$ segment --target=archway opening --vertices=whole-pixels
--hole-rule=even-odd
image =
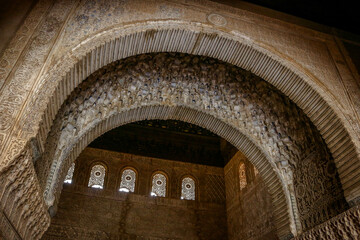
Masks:
[[[70,165],[80,153],[93,139],[115,127],[131,122],[149,119],[172,119],[188,122],[208,129],[222,137],[238,148],[259,171],[271,195],[277,234],[280,238],[285,238],[322,222],[342,211],[347,207],[331,155],[319,133],[303,112],[290,100],[275,88],[263,80],[244,70],[211,58],[182,54],[161,53],[140,55],[112,63],[98,70],[76,88],[60,109],[48,136],[44,155],[37,165],[39,178],[44,188],[44,195],[48,206],[57,206],[63,180]]]
[[[105,133],[90,143],[74,162],[68,171],[55,215],[50,226],[43,239],[59,238],[66,239],[66,232],[75,231],[80,239],[89,234],[95,234],[112,238],[125,238],[131,236],[192,239],[200,237],[207,239],[232,239],[238,237],[245,239],[256,238],[278,239],[274,219],[271,195],[258,171],[238,149],[224,139],[205,129],[189,123],[175,120],[147,120],[123,125]]]

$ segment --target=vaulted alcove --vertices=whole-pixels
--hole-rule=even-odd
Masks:
[[[355,238],[359,237],[360,207],[360,95],[359,74],[356,68],[359,45],[358,38],[317,24],[242,2],[215,0],[114,1],[100,0],[30,0],[23,4],[18,0],[7,5],[17,6],[16,16],[9,20],[10,12],[4,13],[6,26],[0,44],[0,238],[11,239],[72,238],[106,238],[110,236],[129,238],[140,236],[168,238],[158,227],[165,224],[176,229],[189,223],[191,231],[173,231],[178,239],[184,233],[186,238],[203,238],[220,237],[251,239],[304,239]],[[171,140],[149,140],[144,135],[150,129],[165,130],[169,128],[184,137],[187,133],[202,140],[182,140],[181,136]],[[160,217],[172,212],[183,223],[178,225],[161,217],[154,232],[140,226],[149,226],[148,210],[165,207],[151,214]],[[189,141],[193,143],[206,143],[208,147],[190,146],[180,146]],[[218,187],[210,194],[206,183],[212,181]],[[78,220],[74,207],[78,207],[86,221]],[[170,133],[159,133],[155,137],[168,139]],[[78,198],[82,204],[72,205],[70,200]],[[97,231],[88,232],[87,221]],[[119,137],[119,131],[127,132],[126,139]],[[101,206],[101,214],[94,212],[94,206]],[[223,196],[221,203],[214,200],[217,196]],[[133,229],[134,222],[145,222]],[[210,234],[216,227],[218,235]],[[145,211],[136,210],[150,205]],[[168,163],[173,167],[163,169]],[[72,224],[78,227],[65,228]]]
[[[55,213],[59,202],[62,185],[70,165],[85,147],[97,137],[115,127],[142,120],[163,120],[172,119],[200,126],[220,136],[233,145],[258,169],[259,174],[263,179],[275,210],[273,218],[277,237],[283,239],[291,237],[298,231],[306,230],[325,221],[348,208],[332,157],[318,131],[307,117],[293,102],[272,86],[253,74],[240,68],[211,58],[185,54],[166,53],[140,55],[114,62],[98,70],[76,88],[60,108],[46,141],[45,152],[35,165],[50,212]],[[153,184],[158,181],[162,183],[151,191],[153,195],[167,197],[169,173],[161,171],[152,174]],[[102,179],[98,180],[94,175],[94,183],[88,185],[103,188],[107,165],[99,163],[93,163],[89,177],[96,173],[97,168]],[[168,146],[161,144],[169,152],[162,153],[159,146],[157,156],[165,155],[165,159],[184,160],[173,141],[169,141]],[[218,160],[222,153],[215,151],[206,163],[226,167],[224,162]],[[101,138],[93,143],[110,149],[115,148],[109,141]],[[191,157],[195,163],[201,163],[205,157]],[[143,136],[141,132],[133,144],[139,145]],[[137,154],[130,146],[123,146],[125,150]],[[239,177],[241,170],[236,175],[228,178],[230,182]],[[151,155],[151,151],[143,149],[142,155]],[[124,141],[131,144],[131,134]],[[117,135],[110,132],[104,135]],[[139,130],[131,131],[133,135]],[[194,130],[199,133],[203,130]]]

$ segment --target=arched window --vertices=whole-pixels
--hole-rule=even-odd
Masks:
[[[128,168],[128,169],[123,170],[121,178],[121,181],[119,191],[126,192],[134,192],[135,188],[136,174],[134,170]]]
[[[195,182],[192,178],[188,177],[186,177],[182,179],[182,186],[181,195],[181,199],[191,200],[195,200]]]
[[[166,196],[166,189],[167,179],[165,175],[161,173],[155,173],[157,174],[153,175],[152,182],[152,187],[151,196],[155,196],[164,197]]]
[[[72,182],[73,175],[75,166],[75,162],[74,164],[73,162],[69,169],[65,178],[64,183],[66,183],[71,184]]]
[[[246,187],[247,184],[246,173],[245,165],[242,161],[239,166],[239,174],[240,186],[240,190],[241,190]]]
[[[88,184],[88,186],[94,188],[98,188],[102,189],[103,188],[106,171],[105,167],[103,165],[97,164],[92,167]]]

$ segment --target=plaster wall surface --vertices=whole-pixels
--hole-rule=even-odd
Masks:
[[[50,227],[42,239],[215,239],[227,239],[227,233],[225,204],[224,177],[222,168],[158,159],[91,148],[87,148],[77,159],[72,184],[65,184],[61,197],[56,215],[52,220]],[[107,166],[107,176],[105,180],[104,189],[94,189],[87,187],[88,176],[92,165],[100,161]],[[136,193],[123,193],[118,191],[121,169],[131,166],[137,170]],[[151,177],[154,172],[159,170],[164,171],[168,177],[168,195],[164,198],[150,196],[151,186]],[[196,180],[197,193],[195,201],[185,200],[180,200],[181,182],[182,176],[193,176]]]
[[[76,161],[76,166],[72,184],[65,184],[60,200],[57,213],[52,221],[49,229],[42,239],[136,239],[140,238],[145,239],[277,239],[275,226],[273,220],[271,198],[260,176],[254,173],[254,166],[239,152],[233,157],[227,165],[223,168],[159,159],[92,148],[86,148]],[[155,198],[149,196],[152,173],[157,170],[162,170],[169,174],[168,191],[169,196],[165,198]],[[87,183],[90,169],[93,164],[100,161],[105,164],[108,170],[103,190],[88,188]],[[121,170],[130,166],[138,171],[135,194],[117,192]],[[197,190],[196,201],[179,200],[181,176],[191,175],[196,178]],[[248,183],[245,189],[239,190],[239,166],[240,162],[246,162],[246,168],[248,179]],[[224,190],[226,184],[226,195]]]
[[[119,193],[110,197],[96,195],[101,190],[87,189],[78,189],[78,192],[72,190],[65,187],[61,197],[58,213],[52,220],[50,227],[42,239],[136,239],[215,239],[227,239],[226,224],[226,217],[223,205],[207,203],[197,204],[177,199],[157,199],[147,196]]]

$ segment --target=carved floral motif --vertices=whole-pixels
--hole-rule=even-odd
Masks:
[[[6,133],[12,130],[20,132],[22,128],[14,128],[14,123],[26,101],[27,97],[37,78],[58,36],[58,32],[65,21],[68,14],[73,6],[70,0],[64,0],[54,3],[51,14],[46,15],[43,22],[30,38],[30,33],[22,33],[27,27],[33,29],[37,21],[33,18],[39,18],[39,16],[33,16],[39,14],[44,14],[44,11],[50,6],[42,1],[38,4],[34,11],[25,22],[25,24],[17,34],[7,50],[5,50],[3,62],[0,65],[0,76],[9,78],[4,82],[0,82],[1,91],[0,98],[0,133]],[[25,39],[28,39],[28,45],[26,50],[21,55],[17,50],[11,51],[12,47],[19,47],[19,50],[24,48]],[[5,158],[8,159],[17,157],[7,151]],[[11,139],[4,139],[2,145],[6,146],[11,143]],[[20,64],[12,70],[14,62],[19,60]],[[23,43],[18,42],[18,38],[23,39]],[[10,71],[13,71],[10,76]],[[0,77],[1,81],[4,78]]]
[[[23,23],[20,28],[16,33],[14,37],[8,45],[0,59],[0,89],[1,89],[19,57],[21,53],[23,48],[25,47],[34,31],[36,27],[39,23],[48,8],[50,4],[50,1],[44,0],[40,0],[32,10]]]

